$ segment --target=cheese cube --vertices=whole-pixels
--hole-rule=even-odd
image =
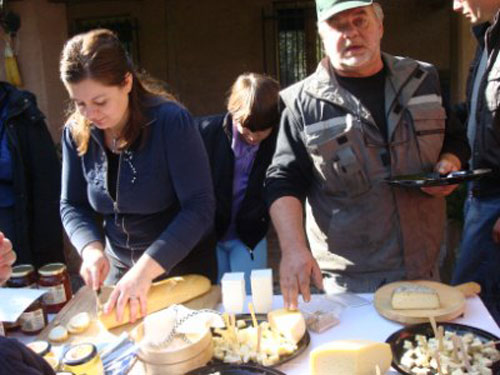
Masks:
[[[256,313],[266,313],[272,310],[273,294],[273,284],[272,269],[262,269],[258,270],[252,270],[250,278],[251,282],[252,297],[254,308]]]
[[[306,328],[305,320],[301,312],[297,310],[278,309],[268,313],[267,317],[272,330],[276,331],[283,335],[287,339],[294,343],[298,343],[305,334]]]
[[[321,346],[313,350],[310,355],[310,375],[372,375],[377,374],[377,365],[381,374],[385,374],[391,365],[392,357],[391,349],[389,344],[376,342],[368,340],[337,340]]]
[[[229,313],[239,314],[243,313],[244,306],[246,297],[245,280],[243,272],[236,272],[232,273],[224,273],[224,274],[221,280],[222,292],[222,300],[225,311]]]
[[[396,288],[393,292],[391,303],[393,309],[436,309],[440,307],[440,303],[438,294],[436,290],[432,288],[423,285],[408,283]]]

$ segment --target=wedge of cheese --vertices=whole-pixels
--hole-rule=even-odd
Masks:
[[[409,284],[404,284],[394,289],[391,300],[392,309],[438,309],[440,306],[439,296],[436,290],[430,287],[413,283],[407,283]]]
[[[306,325],[305,320],[301,312],[297,310],[278,309],[272,311],[267,314],[268,319],[271,329],[278,332],[286,338],[294,343],[298,343],[304,335],[306,331]]]
[[[392,357],[391,349],[389,344],[365,340],[338,340],[323,345],[313,350],[310,355],[310,375],[366,375],[385,374],[391,365]]]
[[[204,294],[210,290],[211,286],[210,280],[204,276],[192,274],[179,277],[173,277],[154,283],[149,290],[147,298],[147,314],[158,311],[174,304],[181,304]],[[117,321],[114,309],[110,314],[105,314],[101,312],[98,315],[99,319],[104,326],[108,329],[114,328],[126,324],[130,322],[130,314],[129,305],[127,304],[124,311],[124,317],[121,322]]]

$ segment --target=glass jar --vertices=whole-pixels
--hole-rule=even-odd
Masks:
[[[55,354],[51,350],[51,345],[48,341],[40,340],[26,344],[31,350],[40,356],[44,358],[54,371],[58,370],[59,362]]]
[[[37,288],[37,283],[36,274],[34,266],[27,264],[22,264],[13,267],[11,276],[7,282],[7,287],[14,288],[33,288],[31,289]]]
[[[39,341],[34,341],[25,345],[28,347],[34,352],[40,356],[44,357],[45,356],[51,352],[51,344],[47,341],[41,340],[37,340]]]
[[[43,266],[38,270],[39,278],[38,283],[39,289],[44,289],[48,292],[42,296],[44,305],[45,305],[47,313],[58,313],[71,298],[72,294],[69,276],[65,265],[61,263],[52,263]]]
[[[12,288],[37,288],[36,279],[36,274],[34,266],[27,264],[22,264],[13,267],[11,277],[7,281],[6,286]],[[12,323],[5,323],[5,329],[9,332],[15,331],[20,328],[19,320]]]
[[[43,328],[47,325],[47,315],[43,305],[41,299],[37,299],[22,313],[18,320],[19,325],[21,330],[24,334],[31,335],[35,335],[41,332]]]
[[[72,372],[76,375],[104,375],[104,368],[101,360],[98,354],[96,346],[90,343],[82,343],[72,347],[65,352],[62,362],[63,362],[63,370]]]

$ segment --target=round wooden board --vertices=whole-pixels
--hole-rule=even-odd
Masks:
[[[436,321],[450,321],[461,315],[465,309],[465,297],[461,291],[450,286],[437,282],[420,280],[422,281],[412,281],[396,282],[388,284],[378,289],[374,296],[374,304],[377,311],[383,316],[388,319],[405,324],[411,324],[428,322],[430,316],[434,317]],[[413,283],[430,287],[436,290],[439,296],[441,308],[437,309],[417,310],[398,310],[392,309],[391,300],[394,289],[400,286],[409,283]]]

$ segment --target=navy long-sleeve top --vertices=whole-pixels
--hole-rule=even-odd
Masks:
[[[212,229],[215,206],[209,163],[200,135],[187,110],[173,102],[163,102],[149,109],[148,136],[142,144],[123,151],[119,157],[115,200],[108,190],[108,163],[103,132],[96,128],[92,128],[87,152],[82,156],[78,156],[75,143],[71,135],[69,122],[65,127],[62,140],[63,158],[61,204],[61,216],[64,227],[72,243],[80,253],[89,242],[105,240],[106,252],[125,267],[131,267],[144,252],[151,256],[168,272],[186,256],[205,233]],[[102,219],[102,226],[97,219],[99,215]]]

